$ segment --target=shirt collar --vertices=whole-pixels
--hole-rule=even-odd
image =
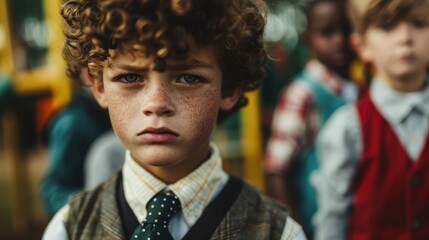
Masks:
[[[147,202],[155,195],[162,190],[167,188],[173,191],[180,200],[182,206],[182,210],[185,221],[189,227],[193,225],[201,215],[203,211],[210,201],[220,185],[224,185],[228,179],[227,174],[223,171],[220,153],[216,145],[211,143],[212,154],[208,160],[203,163],[196,169],[188,175],[171,185],[167,185],[155,177],[139,165],[133,160],[129,151],[127,149],[123,171],[123,180],[125,197],[130,207],[136,216],[139,222],[143,221],[147,214],[146,207]]]
[[[425,117],[429,117],[429,85],[427,80],[426,83],[426,87],[422,90],[417,92],[407,93],[403,93],[395,90],[382,81],[377,79],[374,79],[371,84],[370,95],[373,100],[375,104],[382,114],[388,121],[395,125],[400,123],[406,118],[413,108],[417,107],[422,113]]]

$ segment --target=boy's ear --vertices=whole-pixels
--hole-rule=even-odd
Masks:
[[[237,102],[240,98],[242,92],[241,89],[237,88],[232,92],[232,93],[227,96],[223,96],[221,100],[220,107],[221,110],[226,111],[230,110],[235,106]]]
[[[370,49],[367,47],[364,39],[363,36],[357,33],[352,33],[350,37],[350,40],[352,48],[353,48],[360,58],[364,63],[368,63],[372,62],[372,55]]]
[[[107,105],[105,97],[104,86],[103,81],[102,79],[98,79],[88,74],[87,76],[87,80],[89,84],[91,90],[95,98],[99,104],[102,108],[107,108]]]

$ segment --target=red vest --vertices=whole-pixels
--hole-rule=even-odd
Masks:
[[[360,164],[354,184],[355,189],[354,202],[349,221],[349,239],[358,240],[419,240],[429,240],[429,143],[428,138],[417,161],[413,163],[402,144],[389,124],[381,115],[367,94],[357,105],[362,130],[363,150]]]

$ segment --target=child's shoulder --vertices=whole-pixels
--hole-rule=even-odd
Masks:
[[[248,183],[244,182],[241,192],[236,202],[230,210],[230,215],[232,219],[241,219],[243,224],[240,236],[244,239],[265,239],[269,236],[281,239],[293,239],[303,233],[300,225],[293,220],[289,215],[286,206],[269,197]]]
[[[280,239],[286,227],[289,223],[288,213],[286,207],[268,197],[250,184],[243,180],[243,184],[236,200],[229,210],[226,216],[229,216],[223,220],[220,226],[231,226],[232,231],[239,231],[240,235],[239,239],[265,239],[269,236],[274,236]]]
[[[313,95],[314,92],[327,87],[325,81],[326,76],[331,76],[329,81],[343,82],[344,80],[337,77],[331,77],[334,75],[325,74],[327,71],[324,66],[320,63],[316,61],[311,61],[307,63],[306,67],[299,72],[293,75],[290,82],[283,91],[286,93],[296,95]]]
[[[334,111],[332,115],[331,115],[322,129],[322,133],[325,129],[332,128],[330,129],[344,130],[344,132],[348,132],[351,129],[359,128],[359,117],[357,109],[357,102],[353,102],[355,103],[349,103],[339,107],[339,108]],[[326,131],[324,132],[329,132],[330,130]]]
[[[304,105],[308,102],[310,102],[313,98],[313,92],[311,86],[299,75],[295,75],[289,84],[285,85],[281,91],[281,93],[283,100],[295,105]]]
[[[69,202],[69,208],[67,217],[63,220],[68,232],[72,235],[83,231],[85,227],[84,232],[98,235],[102,233],[100,224],[108,222],[113,223],[118,223],[118,218],[119,214],[117,206],[117,188],[121,174],[117,173],[95,189],[78,193],[72,196]],[[110,227],[115,228],[120,228],[120,224]]]
[[[119,171],[118,173],[113,175],[107,180],[94,189],[92,190],[80,192],[76,194],[71,197],[69,202],[70,208],[71,213],[75,212],[78,213],[87,209],[92,209],[95,207],[99,206],[99,202],[102,201],[113,200],[112,203],[116,203],[116,199],[117,187],[121,175]]]
[[[332,146],[338,146],[338,151],[354,149],[358,146],[361,138],[361,125],[357,109],[356,102],[354,103],[350,103],[340,107],[331,115],[325,124],[321,129],[318,135],[317,140],[317,144],[319,149],[329,149],[332,153]],[[353,150],[358,152],[360,150]]]
[[[259,212],[264,212],[268,214],[272,214],[278,217],[283,218],[287,218],[288,212],[286,206],[275,200],[269,197],[256,188],[250,184],[244,181],[242,191],[237,201],[237,202],[243,206],[248,206],[253,209],[253,211]]]

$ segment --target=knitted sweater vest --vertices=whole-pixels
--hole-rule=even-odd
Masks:
[[[368,95],[356,104],[362,128],[363,149],[362,156],[357,174],[355,185],[355,192],[353,208],[350,215],[349,239],[358,240],[376,239],[381,240],[385,239],[412,240],[429,239],[429,141],[427,140],[419,158],[414,163],[410,158],[392,128],[379,112]]]
[[[241,239],[245,240],[254,239],[280,239],[284,228],[287,215],[287,211],[275,202],[262,194],[252,186],[244,183],[241,192],[227,213],[211,238],[211,240],[228,239]],[[119,177],[118,173],[93,191],[80,193],[74,196],[69,203],[70,209],[67,219],[65,223],[70,240],[122,239],[124,239],[123,224],[119,216],[117,198],[117,186]]]

